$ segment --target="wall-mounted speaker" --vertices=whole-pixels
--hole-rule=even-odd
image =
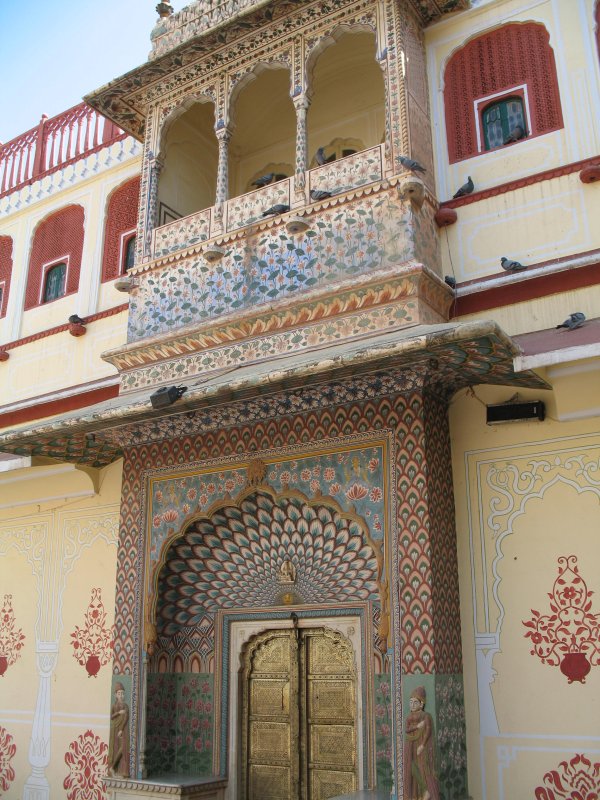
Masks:
[[[512,402],[487,406],[487,413],[486,420],[487,424],[497,424],[535,420],[543,421],[545,418],[545,404],[541,401],[534,401],[530,402]]]

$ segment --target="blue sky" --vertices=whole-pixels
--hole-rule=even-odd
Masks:
[[[0,142],[6,142],[37,124],[43,112],[51,117],[78,103],[84,94],[101,86],[147,60],[150,49],[150,33],[157,19],[155,8],[157,0],[51,0],[0,0]],[[173,0],[175,10],[181,9],[187,0]]]

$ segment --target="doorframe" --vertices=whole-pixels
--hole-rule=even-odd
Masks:
[[[371,604],[366,602],[315,608],[311,606],[293,606],[275,609],[219,611],[216,618],[215,665],[222,665],[215,670],[215,725],[220,734],[220,741],[215,749],[219,755],[219,763],[214,765],[216,773],[229,778],[224,800],[237,800],[238,780],[236,757],[239,751],[239,671],[242,665],[241,656],[244,645],[255,635],[266,630],[291,629],[293,625],[290,614],[294,612],[298,616],[298,628],[311,628],[324,627],[340,633],[351,642],[355,655],[357,690],[357,729],[358,789],[373,787],[375,779],[375,765],[373,699],[373,659],[370,655],[373,645],[373,629]]]

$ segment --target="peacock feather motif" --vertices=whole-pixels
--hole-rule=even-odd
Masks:
[[[346,518],[335,508],[323,502],[311,502],[296,493],[285,496],[258,489],[238,504],[231,504],[214,512],[211,518],[196,521],[172,545],[159,579],[157,625],[162,634],[170,636],[182,627],[196,625],[207,612],[213,613],[220,608],[279,606],[282,588],[278,578],[284,560],[290,560],[294,568],[295,580],[293,589],[297,602],[306,604],[363,600],[377,596],[378,560],[359,522]]]

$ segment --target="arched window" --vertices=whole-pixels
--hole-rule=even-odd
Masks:
[[[549,42],[549,34],[543,24],[529,22],[507,24],[472,40],[453,54],[449,60],[444,73],[444,99],[449,161],[453,163],[505,144],[511,133],[511,118],[522,117],[525,136],[529,138],[562,128],[563,124],[554,54]]]
[[[308,58],[307,70],[312,98],[307,115],[307,128],[310,157],[323,147],[325,163],[344,157],[379,144],[383,141],[385,128],[385,89],[383,73],[376,57],[377,47],[375,33],[360,28],[349,31],[346,27],[341,27],[326,39],[329,44],[318,45]],[[314,159],[309,166],[317,165]]]
[[[125,239],[123,251],[122,268],[122,272],[125,273],[134,266],[136,238],[134,233]]]
[[[65,295],[67,265],[64,261],[48,268],[45,274],[42,298],[43,303],[51,302]]]
[[[80,273],[84,233],[84,209],[78,205],[70,205],[56,212],[41,222],[35,230],[31,251],[25,299],[25,311],[59,296],[72,294],[77,291]],[[65,263],[65,278],[61,293],[47,298],[46,291],[50,291],[47,282],[49,267]],[[53,278],[52,287],[57,285],[58,278]]]
[[[133,253],[129,256],[127,247],[131,240],[135,243],[135,231],[138,210],[140,179],[136,177],[115,189],[109,199],[107,206],[103,251],[102,272],[102,282],[113,280],[130,268],[125,262],[128,257],[133,258]]]
[[[0,319],[6,315],[12,270],[12,238],[9,236],[0,236]]]

